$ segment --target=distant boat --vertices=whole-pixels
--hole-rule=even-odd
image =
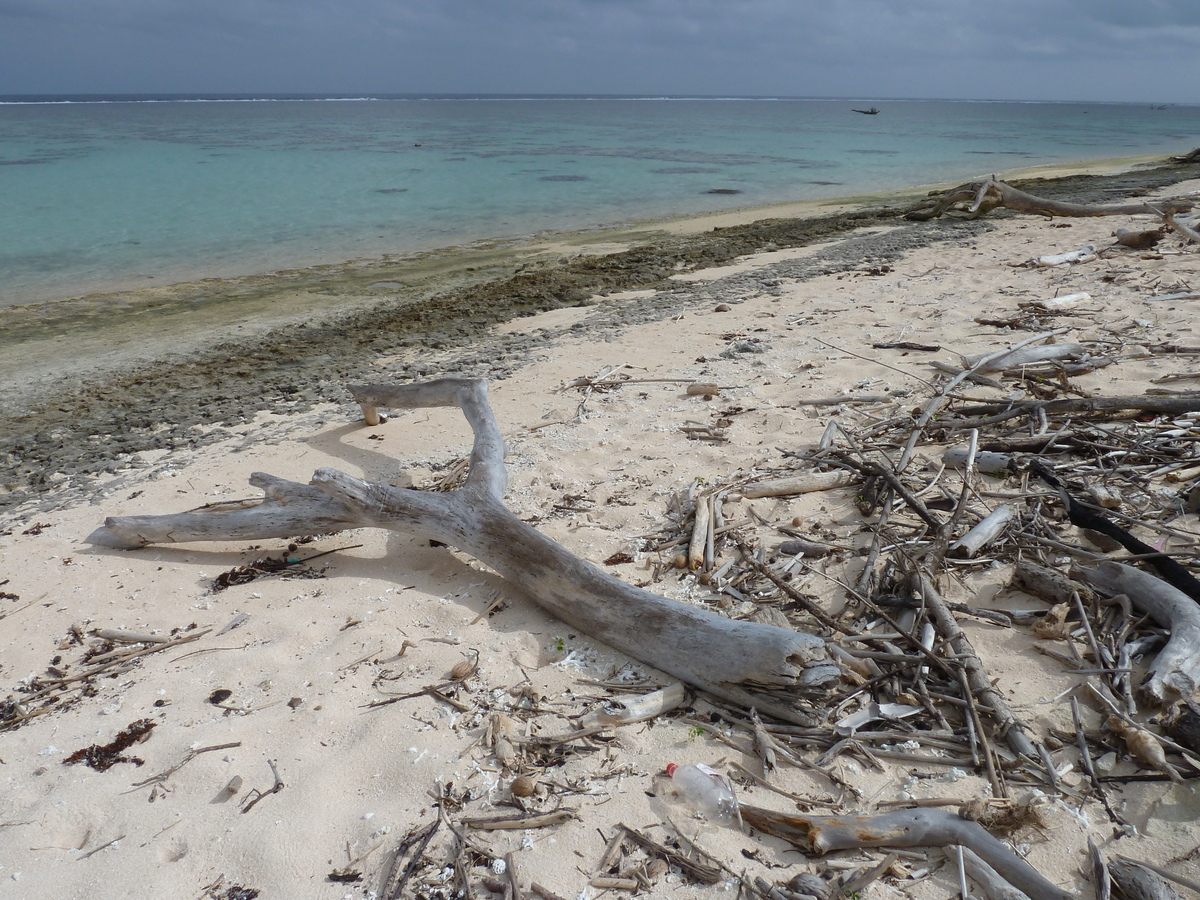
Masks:
[[[873,106],[868,109],[854,109],[851,111],[858,113],[866,115],[875,115],[879,114],[880,110],[876,107]]]

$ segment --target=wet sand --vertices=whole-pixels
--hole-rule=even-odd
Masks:
[[[986,221],[913,223],[901,215],[929,191],[925,189],[747,210],[527,240],[493,241],[405,258],[389,258],[87,296],[0,310],[0,511],[11,511],[68,480],[86,495],[93,477],[127,468],[131,455],[203,444],[216,429],[246,424],[262,411],[301,410],[320,402],[345,400],[345,383],[377,379],[408,380],[438,374],[424,361],[428,351],[455,351],[454,372],[504,378],[544,339],[494,331],[498,323],[558,308],[596,308],[569,329],[602,333],[614,327],[662,318],[713,296],[669,279],[681,273],[719,266],[752,252],[822,246],[805,264],[810,274],[853,267],[867,260],[883,263],[907,249],[938,241],[959,240],[988,226]],[[1092,203],[1173,183],[1189,173],[1179,166],[1146,167],[1147,160],[1109,160],[1070,168],[1105,173],[1064,175],[1064,167],[1035,170],[1035,192]],[[651,301],[637,297],[604,302],[604,298],[647,289],[660,291]]]

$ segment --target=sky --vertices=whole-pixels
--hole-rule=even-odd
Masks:
[[[0,0],[0,94],[111,93],[536,93],[1123,101],[1157,103],[1200,103],[1200,0]]]

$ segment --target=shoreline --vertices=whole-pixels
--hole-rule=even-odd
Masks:
[[[188,274],[168,275],[151,286],[134,280],[137,276],[81,284],[49,296],[0,305],[0,318],[12,310],[18,321],[32,316],[39,307],[61,308],[68,318],[70,306],[101,302],[152,303],[158,295],[191,288],[235,290],[244,283],[259,283],[273,279],[296,279],[318,274],[335,277],[342,273],[352,277],[356,272],[435,268],[446,256],[489,257],[505,247],[518,254],[532,254],[582,251],[599,244],[624,244],[654,233],[687,234],[712,228],[747,224],[767,218],[797,218],[874,203],[908,200],[929,191],[945,189],[965,180],[984,176],[982,172],[964,178],[899,186],[870,192],[855,192],[768,204],[596,224],[576,229],[484,235],[462,242],[439,246],[417,247],[380,255],[297,263],[217,275],[198,266],[187,266]],[[1076,160],[999,170],[999,179],[1054,178],[1075,175],[1112,175],[1142,167],[1166,165],[1171,158],[1160,153]]]
[[[583,230],[481,238],[473,242],[411,253],[355,259],[232,276],[216,276],[127,289],[89,291],[58,298],[0,307],[0,395],[22,396],[48,378],[96,377],[154,358],[196,353],[225,342],[247,340],[315,318],[343,317],[383,302],[409,303],[513,274],[528,266],[552,263],[579,255],[602,255],[717,229],[747,226],[770,219],[807,219],[867,208],[911,205],[930,192],[948,189],[959,181],[949,181],[870,193],[796,201],[594,227]],[[997,173],[1001,179],[1051,179],[1128,174],[1138,169],[1170,166],[1170,158],[1156,155],[1095,159],[1014,169]],[[0,402],[0,416],[12,410],[12,403]]]
[[[131,456],[208,442],[207,431],[244,424],[260,412],[282,408],[297,410],[344,399],[344,383],[356,380],[411,380],[435,373],[427,361],[431,352],[458,354],[452,371],[502,378],[539,346],[539,338],[495,331],[501,323],[555,308],[593,309],[588,323],[569,326],[603,332],[709,299],[712,292],[687,288],[671,276],[723,265],[756,252],[834,243],[813,262],[810,270],[851,269],[868,257],[881,263],[914,246],[964,236],[987,223],[909,223],[900,217],[904,208],[942,185],[829,201],[807,201],[767,208],[776,214],[763,219],[758,208],[616,230],[596,229],[523,245],[493,241],[402,262],[407,282],[400,282],[391,261],[355,261],[339,266],[228,280],[213,279],[144,292],[116,307],[110,294],[0,310],[0,352],[3,356],[0,456],[0,510],[13,510],[66,480],[80,479],[79,492],[86,493],[90,480],[126,469]],[[1035,169],[1040,188],[1076,199],[1179,182],[1190,174],[1186,167],[1132,168],[1147,163],[1141,158],[1065,167]],[[866,228],[886,225],[891,233],[874,236],[860,246],[848,237]],[[605,301],[606,295],[655,290],[655,298]]]

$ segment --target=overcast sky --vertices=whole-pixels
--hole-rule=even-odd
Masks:
[[[0,93],[209,93],[325,92],[380,93],[598,93],[1084,100],[1200,103],[1200,0],[0,0]]]

